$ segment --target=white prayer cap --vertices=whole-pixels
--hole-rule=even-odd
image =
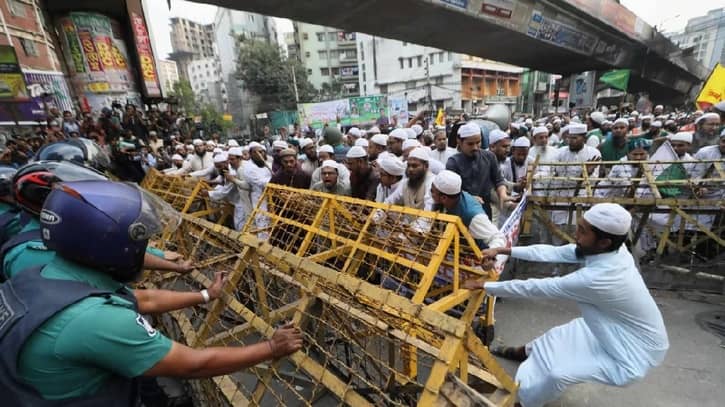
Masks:
[[[572,116],[571,123],[581,123],[581,118],[580,120],[579,116],[574,116],[573,118]]]
[[[332,146],[327,144],[320,146],[317,150],[318,153],[324,152],[325,153],[334,154],[334,150]]]
[[[185,149],[185,146],[182,144],[178,144],[177,146],[176,144],[175,150],[180,150]]]
[[[203,140],[199,139],[194,139],[192,143],[194,147],[195,146],[199,146],[204,144]]]
[[[303,138],[299,140],[299,146],[300,150],[305,148],[310,145],[314,143],[313,140],[312,140],[308,138]]]
[[[562,120],[560,118],[556,118],[551,122],[554,124],[561,124]]]
[[[276,140],[278,141],[274,141],[272,147],[275,148],[280,148],[284,149],[288,146],[287,142],[280,140]]]
[[[583,135],[587,133],[587,127],[585,124],[579,123],[573,123],[569,125],[569,134],[574,135],[579,135],[579,134]]]
[[[652,127],[660,127],[661,129],[662,125],[662,122],[658,120],[654,121],[651,124]]]
[[[613,125],[615,126],[618,124],[622,124],[626,126],[629,126],[629,122],[628,119],[623,118],[619,118],[615,120]]]
[[[240,157],[243,155],[243,149],[240,147],[233,147],[228,150],[228,155],[232,155]]]
[[[675,121],[671,119],[667,119],[669,120],[666,120],[664,124],[667,125],[674,124],[675,122]]]
[[[489,134],[489,145],[492,145],[504,139],[509,138],[509,135],[501,130],[497,129],[493,129]]]
[[[569,126],[568,124],[560,128],[560,133],[568,133],[569,131]]]
[[[533,125],[533,120],[531,118],[527,118],[524,122],[525,125]]]
[[[610,125],[613,123],[610,121],[605,119],[601,124],[602,124],[602,126]]]
[[[401,128],[397,128],[390,132],[389,137],[390,137],[402,140],[406,140],[408,137],[406,130],[405,130]]]
[[[264,149],[264,147],[262,144],[252,141],[254,142],[250,142],[248,146],[250,150],[257,148]]]
[[[551,123],[547,123],[545,126],[546,129],[549,130],[553,128],[553,125]]]
[[[517,148],[515,147],[528,148],[531,146],[530,140],[526,137],[518,137],[513,141],[512,146],[512,147]]]
[[[643,120],[652,120],[653,118],[653,116],[648,114],[646,115],[642,115],[640,119]]]
[[[418,124],[415,124],[411,126],[411,129],[415,131],[416,136],[420,135],[423,131],[423,127],[422,126]]]
[[[230,139],[227,141],[227,145],[230,147],[239,147],[239,146],[238,142],[234,139]]]
[[[241,147],[242,152],[249,152],[250,148],[250,146],[248,145],[244,145],[246,146]]]
[[[419,147],[420,145],[420,143],[415,139],[407,139],[403,142],[402,149],[405,150],[409,148]]]
[[[354,146],[350,148],[346,154],[346,157],[354,159],[355,158],[363,158],[367,156],[367,153],[362,147],[358,146]]]
[[[324,167],[333,168],[336,170],[338,170],[338,164],[336,161],[332,160],[324,160],[322,163],[320,168],[326,168]]]
[[[377,160],[379,166],[382,170],[388,174],[395,176],[403,176],[405,173],[406,165],[403,161],[396,157],[392,155],[386,155]]]
[[[369,142],[368,140],[364,138],[360,138],[355,141],[354,145],[366,148],[369,146]]]
[[[590,116],[591,120],[596,123],[601,124],[605,117],[604,113],[597,111],[595,111],[590,114]]]
[[[473,123],[466,123],[458,128],[458,136],[461,138],[465,138],[481,134],[481,129],[477,124]]]
[[[710,113],[706,113],[699,117],[695,120],[695,124],[697,124],[701,121],[712,118],[716,118],[718,119],[720,118],[719,114],[712,112],[708,112]]]
[[[433,184],[437,190],[444,194],[449,195],[455,195],[461,192],[461,188],[462,182],[460,175],[452,171],[448,170],[444,170],[437,174],[434,179]]]
[[[376,126],[372,126],[367,132],[369,134],[379,134],[381,133],[380,129]]]
[[[223,150],[221,148],[217,147],[216,146],[213,150],[213,154],[219,154],[223,152]]]
[[[221,153],[214,156],[214,163],[222,163],[227,161],[228,159],[228,157],[226,153]]]
[[[282,150],[281,150],[278,155],[279,157],[292,156],[297,157],[297,152],[295,149],[291,148],[286,148]]]
[[[186,148],[190,150],[194,148],[194,145],[192,144],[188,144],[190,145],[186,145]],[[203,145],[203,142],[202,143]]]
[[[693,136],[692,132],[678,132],[678,133],[671,135],[668,136],[669,140],[672,141],[679,141],[692,144]]]
[[[639,111],[638,113],[635,109],[635,111],[633,111],[629,114],[632,116],[639,116]]]
[[[430,150],[424,147],[416,147],[408,154],[408,158],[415,158],[424,161],[428,162],[430,160],[430,156],[428,151],[430,151]]]
[[[417,138],[417,135],[414,129],[410,128],[404,128],[405,133],[406,131],[407,139],[413,139]]]
[[[209,146],[214,146],[215,148],[216,144],[214,141],[210,140],[208,140],[207,142],[206,140],[206,145]]]
[[[628,234],[631,227],[632,218],[628,210],[617,204],[611,203],[600,203],[593,206],[583,214],[583,218],[591,225],[602,231],[613,235],[620,236]]]
[[[655,110],[660,109],[664,109],[663,105],[656,105],[654,109]]]
[[[362,134],[359,128],[357,127],[352,127],[348,130],[347,134],[357,138],[361,137]]]
[[[370,141],[374,143],[382,146],[386,146],[387,144],[388,136],[383,134],[376,134],[371,137]]]
[[[183,161],[184,159],[181,155],[177,154],[173,154],[175,155],[172,155],[171,160],[174,161],[178,160]]]
[[[540,126],[539,127],[535,127],[532,132],[533,136],[534,135],[545,133],[548,134],[549,132],[550,131],[546,128],[548,127]]]

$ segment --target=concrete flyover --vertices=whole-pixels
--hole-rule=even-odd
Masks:
[[[707,76],[708,70],[691,57],[684,57],[680,49],[631,12],[613,0],[310,0],[298,1],[276,0],[197,0],[210,4],[339,28],[348,31],[357,31],[468,54],[553,73],[568,74],[591,70],[626,68],[634,70],[630,82],[630,92],[649,91],[653,99],[673,101],[693,92]]]

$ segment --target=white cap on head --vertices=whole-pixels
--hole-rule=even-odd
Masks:
[[[653,116],[649,114],[647,114],[642,116],[641,115],[640,120],[652,120],[653,118]]]
[[[221,148],[217,147],[216,146],[213,150],[213,153],[216,154],[222,153],[224,151]]]
[[[562,120],[559,118],[557,118],[553,120],[552,123],[555,124],[561,124]]]
[[[458,136],[461,138],[465,138],[481,134],[481,129],[477,124],[473,123],[466,123],[458,128]]]
[[[656,105],[654,109],[656,110],[658,109],[662,109],[662,110],[664,109],[663,105]]]
[[[691,132],[677,132],[679,133],[669,135],[666,137],[668,137],[670,141],[679,141],[691,144],[693,139],[693,133]]]
[[[626,126],[629,126],[629,120],[624,118],[619,118],[614,121],[613,126],[615,126],[619,124],[622,124]]]
[[[286,141],[278,140],[276,141],[274,141],[272,145],[273,148],[280,148],[284,149],[287,148],[288,145]]]
[[[239,146],[238,142],[234,139],[230,139],[227,141],[227,145],[230,147],[239,147]]]
[[[513,141],[512,146],[514,148],[520,147],[523,148],[529,148],[531,145],[530,140],[526,137],[518,137]]]
[[[314,143],[310,138],[303,138],[299,140],[299,148],[302,149]]]
[[[173,154],[171,158],[172,161],[175,161],[180,160],[178,161],[183,161],[184,159],[181,155],[177,154]]]
[[[597,111],[595,111],[590,114],[590,116],[591,120],[596,123],[601,124],[605,118],[605,117],[604,113]]]
[[[368,140],[364,138],[360,138],[355,141],[354,145],[367,148],[369,146],[369,142]]]
[[[222,163],[227,161],[228,159],[228,157],[226,153],[221,153],[214,156],[214,163]]]
[[[240,147],[233,147],[228,150],[228,155],[232,155],[240,157],[243,155],[243,149]]]
[[[254,142],[250,142],[248,146],[250,150],[254,149],[255,148],[264,149],[264,147],[262,144],[252,141]]]
[[[540,127],[535,127],[532,132],[533,136],[534,135],[545,133],[548,135],[549,131],[548,128],[543,126],[538,126]]]
[[[186,145],[186,148],[190,150],[193,149],[194,149],[194,145],[193,144],[190,144]],[[203,145],[203,141],[202,143],[199,145]]]
[[[430,158],[430,157],[429,153],[430,149],[423,147],[416,147],[408,154],[408,158],[415,158],[424,161],[429,162]]]
[[[241,147],[242,152],[249,152],[250,148],[249,144]]]
[[[199,139],[194,139],[192,143],[194,147],[195,146],[199,146],[204,144],[203,140]]]
[[[416,136],[420,135],[423,131],[423,127],[422,126],[418,124],[415,124],[411,126],[411,129],[415,131]]]
[[[206,141],[206,143],[207,146],[211,146],[215,147],[216,145],[216,144],[213,140],[210,140]]]
[[[560,128],[560,132],[561,134],[566,133],[568,134],[569,130],[569,126],[568,124]]]
[[[408,134],[406,130],[401,128],[397,128],[390,132],[389,137],[396,138],[396,139],[405,140],[408,138]]]
[[[349,158],[355,159],[356,158],[363,158],[367,156],[367,153],[362,147],[358,146],[354,146],[350,148],[346,154],[346,157]]]
[[[367,134],[379,134],[381,133],[380,129],[376,126],[372,126],[367,132]]]
[[[354,137],[358,138],[361,137],[362,134],[359,128],[357,127],[352,127],[348,130],[347,134]]]
[[[376,134],[372,136],[370,140],[371,142],[382,146],[386,146],[387,144],[388,136],[383,134]]]
[[[633,111],[629,114],[632,116],[639,116],[639,112],[635,110],[636,111]]]
[[[527,118],[526,120],[525,118],[524,124],[527,125],[533,125],[533,120],[531,118]]]
[[[462,182],[460,175],[452,171],[448,170],[443,170],[436,175],[433,181],[433,185],[435,186],[437,190],[444,194],[449,195],[455,195],[461,192],[461,188]]]
[[[177,146],[176,144],[175,150],[184,150],[186,147],[182,144],[178,144]]]
[[[662,125],[662,122],[658,120],[656,120],[651,123],[652,128],[653,127],[660,127],[661,129]]]
[[[712,112],[708,112],[703,114],[695,120],[695,124],[697,124],[702,121],[704,120],[711,119],[719,119],[720,117],[720,115],[716,113]]]
[[[406,165],[403,161],[396,157],[387,153],[386,155],[381,158],[378,158],[377,162],[380,168],[385,172],[391,175],[396,176],[403,176],[405,173]]]
[[[325,168],[325,167],[329,168],[333,168],[337,170],[338,170],[339,166],[337,162],[333,160],[324,160],[321,165],[320,168]]]
[[[602,231],[613,235],[620,236],[628,234],[631,227],[632,218],[630,213],[620,205],[611,203],[600,203],[593,206],[583,214],[583,218],[591,225]]]
[[[325,153],[334,154],[334,150],[332,146],[327,144],[320,146],[317,150],[318,153],[324,152]]]
[[[405,150],[409,148],[419,147],[420,145],[420,143],[415,139],[407,139],[403,142],[402,149]]]
[[[579,123],[573,123],[568,126],[570,136],[571,135],[583,135],[587,133],[587,127],[585,124]]]
[[[508,134],[503,131],[498,129],[493,129],[489,134],[489,145],[491,145],[495,144],[500,141],[511,137]]]
[[[416,139],[417,137],[417,135],[414,129],[410,128],[405,128],[403,129],[406,133],[407,137],[407,139]]]

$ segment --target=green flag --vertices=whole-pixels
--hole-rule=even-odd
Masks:
[[[630,75],[630,69],[622,69],[620,70],[615,70],[609,71],[605,73],[600,77],[599,81],[606,84],[610,87],[626,92]]]

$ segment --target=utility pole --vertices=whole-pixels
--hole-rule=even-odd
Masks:
[[[299,98],[297,84],[296,80],[295,65],[294,67],[295,63],[291,64],[292,76],[293,84],[294,88],[295,100],[296,103],[299,103]]]
[[[433,112],[434,106],[433,107],[432,92],[432,87],[430,79],[429,55],[429,54],[426,53],[425,60],[425,70],[427,85],[427,98],[429,107],[429,111]]]

